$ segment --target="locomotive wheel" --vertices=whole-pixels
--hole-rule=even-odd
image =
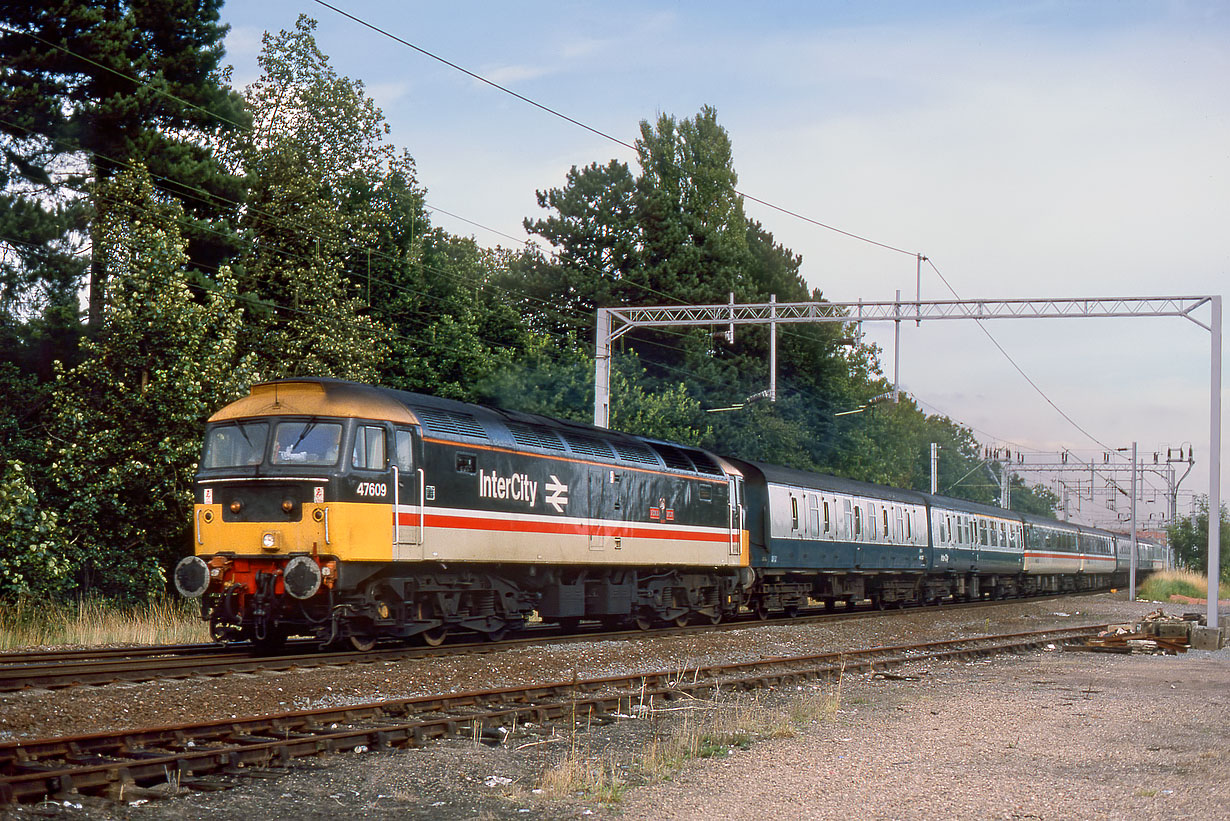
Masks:
[[[375,647],[377,640],[376,636],[367,634],[361,635],[355,634],[348,637],[348,641],[351,648],[360,652],[367,652],[371,650]]]
[[[723,615],[721,610],[715,608],[712,613],[706,613],[698,614],[698,619],[712,625],[717,625],[722,621]]]
[[[754,612],[757,618],[762,621],[767,620],[770,615],[768,607],[763,600],[757,602],[754,608]]]
[[[690,620],[688,612],[674,618],[673,620],[674,626],[682,628],[688,626]]]
[[[826,597],[824,600],[824,607],[826,612],[831,612],[835,610],[836,604],[836,599],[833,597]]]
[[[799,607],[796,605],[789,605],[784,609],[784,613],[787,618],[797,618],[799,614]]]
[[[652,628],[654,620],[653,612],[648,608],[642,608],[635,614],[634,622],[638,629],[646,632]]]
[[[509,632],[509,627],[505,624],[501,624],[501,626],[489,631],[485,631],[484,635],[487,640],[493,642],[498,642],[506,638]]]
[[[444,642],[448,634],[447,626],[439,625],[423,632],[419,634],[426,645],[433,647],[438,647]]]

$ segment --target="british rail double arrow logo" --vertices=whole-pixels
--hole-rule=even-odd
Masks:
[[[568,502],[567,491],[568,493],[568,485],[562,484],[556,475],[550,475],[550,481],[545,485],[545,489],[548,493],[544,500],[547,504],[552,506],[556,512],[562,513],[564,507]]]

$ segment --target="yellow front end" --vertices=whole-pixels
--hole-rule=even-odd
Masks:
[[[391,561],[393,557],[393,531],[392,506],[387,504],[346,502],[332,502],[320,504],[303,504],[303,516],[298,522],[225,522],[221,504],[195,505],[195,553],[199,556],[210,556],[222,553],[251,556],[259,555],[274,556],[301,553],[333,556],[344,561]]]

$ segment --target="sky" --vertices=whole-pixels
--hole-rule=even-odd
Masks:
[[[596,2],[442,3],[329,0],[332,5],[417,46],[627,143],[636,140],[640,122],[668,114],[687,119],[711,104],[731,138],[741,191],[815,220],[911,253],[895,253],[747,201],[745,211],[803,258],[803,277],[832,301],[884,300],[915,295],[917,252],[931,260],[920,279],[923,299],[1222,295],[1230,270],[1230,4],[1213,1],[1001,2]],[[1150,469],[1154,452],[1191,445],[1197,463],[1179,490],[1208,493],[1210,457],[1210,333],[1188,320],[1167,318],[994,321],[983,323],[1037,390],[972,321],[902,324],[900,383],[930,413],[942,413],[972,428],[983,444],[1020,450],[1036,462],[1066,448],[1087,462],[1136,441]],[[292,28],[300,13],[318,20],[317,43],[339,73],[362,81],[389,121],[391,141],[414,156],[435,224],[489,246],[515,247],[527,239],[521,220],[541,215],[534,191],[562,185],[568,168],[617,159],[636,167],[632,151],[501,92],[311,0],[232,1],[223,8],[227,56],[237,88],[254,81],[262,33]],[[1072,518],[1106,526],[1127,512],[1098,500],[1072,500]],[[894,373],[892,326],[868,323],[866,338],[880,345],[885,373]],[[1141,521],[1164,507],[1143,504]]]

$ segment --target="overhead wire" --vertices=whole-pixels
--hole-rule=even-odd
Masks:
[[[636,146],[482,76],[323,0],[313,1],[375,32],[549,114],[635,152]],[[914,252],[833,226],[736,189],[735,193],[748,200],[816,226],[887,250],[924,259],[958,299],[959,295],[931,260]],[[145,80],[133,77],[30,32],[19,32],[4,26],[4,31],[28,36],[48,46],[81,59],[102,69],[147,87],[152,91],[242,129],[246,126],[160,88]],[[1104,448],[1108,447],[1082,427],[1058,406],[1023,370],[980,321],[980,328],[1020,374],[1058,413],[1087,437]],[[521,243],[529,243],[439,208],[433,208],[447,215]],[[626,284],[678,301],[668,294],[631,280],[625,280]],[[211,192],[205,192],[215,199],[224,199]],[[423,198],[424,208],[433,209]]]
[[[404,39],[383,28],[346,11],[324,0],[313,1],[377,33],[546,112],[624,147],[636,151],[636,146],[525,96]],[[736,189],[735,193],[743,198],[819,227],[887,250],[924,259],[958,300],[962,299],[929,257],[824,223]],[[1086,437],[1105,448],[1109,447],[1088,431],[1054,402],[1024,370],[979,320],[979,328],[1029,385],[1064,419]]]
[[[1108,451],[1115,451],[1092,434],[1077,422],[1054,402],[1003,347],[985,326],[983,320],[976,320],[978,326],[981,330],[1012,366],[1041,397],[1061,416],[1086,437]],[[930,258],[924,259],[957,300],[963,299]]]
[[[636,145],[621,139],[519,93],[417,45],[383,28],[323,0],[312,1],[379,34],[532,106],[634,152],[638,150]],[[916,253],[854,233],[808,217],[799,213],[735,189],[734,193],[764,206],[822,228],[891,251],[915,257]]]

